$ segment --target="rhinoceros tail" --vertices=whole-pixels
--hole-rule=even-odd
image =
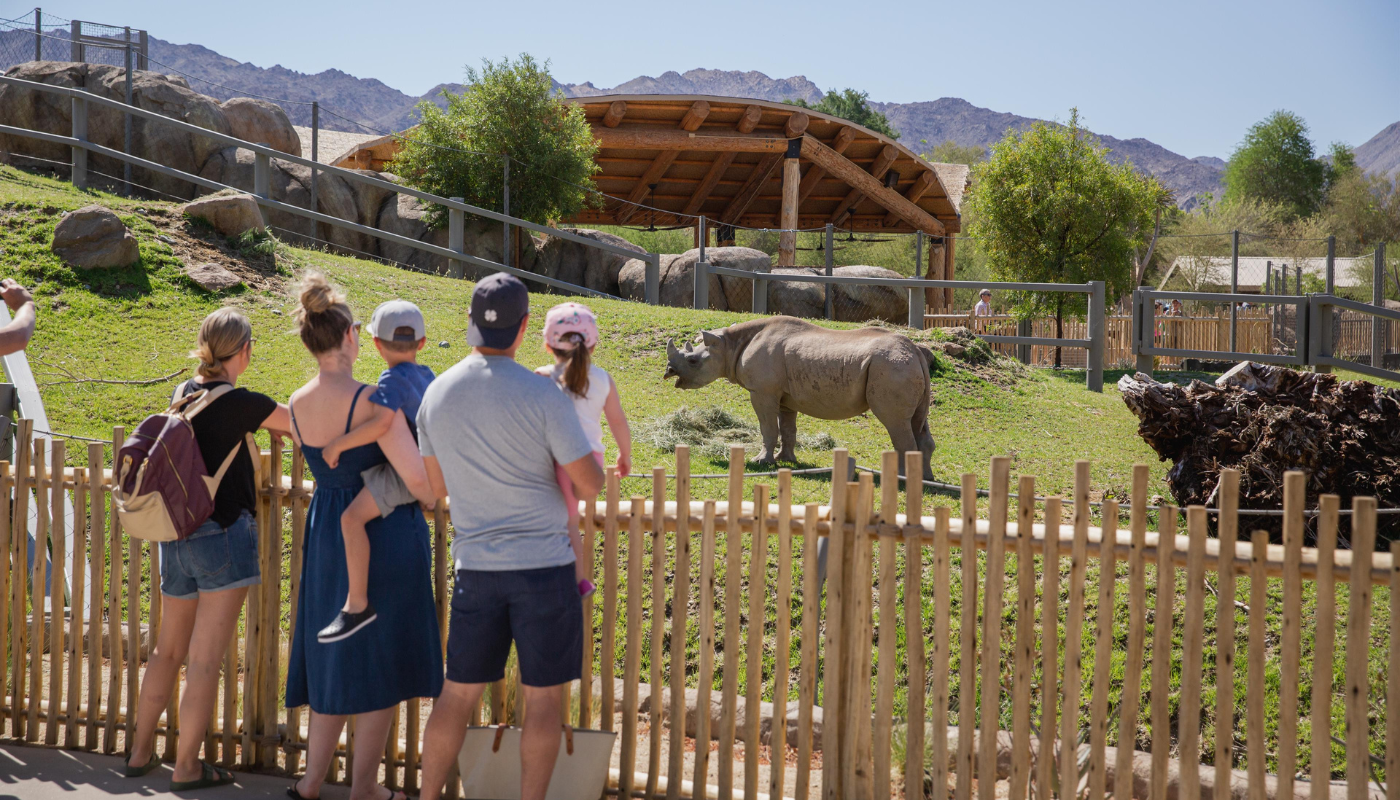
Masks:
[[[926,345],[916,342],[915,345],[923,357],[925,365],[925,371],[931,375],[933,367],[935,363],[935,358],[932,349]]]

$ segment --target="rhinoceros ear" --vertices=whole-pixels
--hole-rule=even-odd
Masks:
[[[717,347],[723,343],[723,338],[722,334],[710,331],[703,331],[702,329],[701,334],[702,340],[705,345],[712,348]]]

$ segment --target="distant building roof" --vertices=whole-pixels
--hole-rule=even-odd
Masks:
[[[1158,289],[1186,285],[1193,289],[1229,289],[1231,282],[1231,260],[1229,256],[1217,257],[1179,256],[1174,260],[1159,284]],[[1300,265],[1303,272],[1324,281],[1326,276],[1326,258],[1297,259],[1277,256],[1241,256],[1238,260],[1238,290],[1242,293],[1261,293],[1268,267],[1271,263],[1276,275],[1280,267],[1287,266],[1288,287],[1292,287],[1296,278],[1296,270]],[[1336,258],[1334,264],[1334,279],[1336,288],[1370,287],[1370,258]]]

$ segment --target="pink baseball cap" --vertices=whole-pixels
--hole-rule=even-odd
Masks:
[[[595,314],[587,307],[579,303],[569,302],[552,307],[547,313],[544,328],[545,343],[552,348],[562,350],[572,350],[576,343],[563,337],[569,333],[580,333],[583,337],[585,347],[593,347],[598,342],[598,332]]]

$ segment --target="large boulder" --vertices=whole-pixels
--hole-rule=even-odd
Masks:
[[[448,231],[444,228],[433,230],[428,227],[427,210],[416,198],[406,195],[398,194],[385,200],[379,212],[376,225],[379,229],[418,241],[444,247],[448,245]],[[442,274],[446,271],[446,259],[403,244],[386,240],[379,240],[379,253],[383,258],[423,271]]]
[[[699,249],[693,249],[677,255],[661,254],[661,305],[692,308],[694,295],[694,271],[699,259]],[[711,273],[709,277],[708,306],[716,310],[746,311],[752,309],[752,280],[718,275]],[[754,272],[768,272],[771,267],[771,258],[761,251],[743,247],[716,247],[706,249],[706,258],[711,265]],[[645,274],[645,262],[639,259],[627,261],[619,275],[620,296],[629,299],[644,300]]]
[[[86,269],[124,267],[140,259],[137,240],[113,211],[101,206],[89,205],[64,215],[56,225],[51,250],[73,266]]]
[[[249,142],[266,144],[274,149],[296,156],[302,156],[300,139],[285,111],[273,103],[256,98],[236,97],[223,102],[220,106],[228,123],[231,135]]]
[[[591,289],[616,296],[620,294],[619,275],[623,266],[629,259],[613,253],[556,236],[546,235],[539,248],[539,273]],[[573,234],[643,254],[644,249],[616,235],[595,230],[581,228],[568,230]]]
[[[133,104],[137,107],[224,134],[232,133],[226,117],[215,100],[197,93],[160,73],[141,71],[133,74]],[[206,161],[223,147],[212,139],[164,124],[132,116],[132,154],[188,173],[200,173]],[[40,61],[23,63],[5,71],[7,76],[69,88],[81,88],[97,96],[120,101],[125,99],[126,70],[106,65]],[[0,124],[71,136],[71,99],[12,85],[0,86]],[[124,146],[124,116],[119,110],[90,103],[88,113],[88,137],[91,142],[120,151]],[[192,200],[200,190],[185,180],[135,167],[131,180],[162,195]],[[0,136],[0,150],[69,162],[71,151],[69,147],[17,136]],[[92,154],[88,157],[91,181],[112,183],[124,174],[122,161]]]
[[[898,324],[907,324],[908,302],[908,292],[904,288],[875,285],[847,284],[835,284],[835,296],[833,300],[835,318],[840,321],[862,322],[879,319]],[[834,276],[901,279],[908,277],[892,270],[872,266],[859,265],[833,268]]]
[[[181,210],[185,214],[192,217],[204,219],[220,234],[231,237],[240,235],[247,231],[264,229],[264,221],[255,197],[250,194],[222,192],[217,194],[198,199],[184,205]]]
[[[242,285],[242,280],[234,273],[222,266],[212,263],[205,263],[188,267],[185,273],[191,280],[207,291],[215,293]]]
[[[767,308],[769,313],[806,318],[823,318],[825,313],[825,285],[811,282],[787,282],[779,280],[770,280],[768,284]],[[772,269],[772,275],[779,277],[783,275],[819,275],[822,271],[807,267],[781,267]]]
[[[378,252],[375,238],[358,232],[321,222],[287,211],[271,209],[267,211],[268,223],[279,237],[296,244],[320,248],[327,242],[342,252],[355,255]],[[310,209],[311,187],[311,171],[308,167],[271,158],[269,174],[269,195],[272,200],[306,209]],[[251,191],[253,187],[255,155],[249,151],[229,146],[210,158],[201,172],[202,176],[244,191]],[[334,174],[318,174],[316,185],[317,212],[359,223],[359,200],[345,179]]]

